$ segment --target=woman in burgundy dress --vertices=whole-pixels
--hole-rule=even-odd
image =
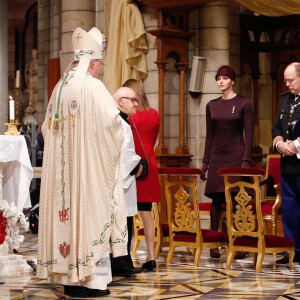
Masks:
[[[221,97],[211,100],[206,107],[206,136],[205,151],[203,161],[201,179],[206,180],[206,172],[208,169],[207,180],[204,194],[208,197],[212,199],[212,204],[210,214],[212,230],[218,230],[221,215],[222,205],[225,201],[224,184],[223,177],[217,175],[217,170],[222,167],[250,167],[253,142],[253,128],[254,122],[252,105],[248,98],[236,94],[233,89],[236,79],[234,70],[229,66],[223,66],[219,68],[215,77],[218,87],[222,93]],[[219,258],[220,254],[218,249],[211,249],[210,254],[212,258]],[[237,253],[236,258],[243,258],[243,253]]]
[[[145,238],[147,249],[147,257],[146,261],[142,266],[143,269],[148,270],[152,270],[156,268],[156,265],[154,253],[154,243],[155,233],[154,220],[151,213],[152,205],[153,202],[160,202],[160,189],[158,169],[154,151],[154,147],[158,136],[160,119],[158,113],[155,109],[151,108],[145,93],[143,86],[141,82],[133,79],[129,79],[122,85],[131,88],[135,91],[136,95],[139,100],[139,106],[135,115],[129,119],[133,134],[136,153],[143,159],[148,159],[148,175],[141,179],[137,178],[137,194],[138,210],[140,213],[144,226]]]

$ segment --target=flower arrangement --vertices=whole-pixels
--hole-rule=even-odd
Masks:
[[[17,210],[17,207],[13,204],[10,206],[6,200],[0,200],[0,212],[2,212],[2,219],[0,224],[0,228],[6,227],[5,232],[6,233],[5,240],[11,250],[17,250],[20,246],[20,245],[24,240],[24,236],[19,234],[20,229],[25,229],[26,232],[29,228],[29,224],[26,219],[25,215]]]

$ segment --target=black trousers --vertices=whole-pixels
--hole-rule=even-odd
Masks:
[[[115,257],[116,258],[111,257],[111,264],[112,272],[113,274],[115,269],[116,270],[120,268],[132,268],[133,266],[131,255],[130,253],[132,236],[133,232],[133,217],[131,216],[132,217],[127,217],[128,238],[127,246],[128,254],[123,256]]]

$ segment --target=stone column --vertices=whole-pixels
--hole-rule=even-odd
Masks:
[[[61,68],[62,72],[66,69],[69,64],[73,59],[72,38],[72,34],[77,27],[80,27],[85,30],[90,30],[95,24],[95,15],[96,5],[95,0],[73,1],[75,0],[63,0],[62,3],[62,43],[61,64]]]
[[[4,134],[7,128],[4,124],[8,122],[8,0],[2,0],[0,3],[0,41],[1,39],[0,48],[0,79],[1,83],[0,94],[0,134]]]
[[[240,45],[240,8],[239,4],[234,2],[235,1],[229,1],[229,41],[230,39],[229,46],[229,63],[234,69],[238,78],[235,88],[235,92],[239,92],[241,84],[241,80],[240,79],[241,75],[240,72],[241,68]]]
[[[228,6],[223,2],[215,2],[217,3],[208,4],[200,9],[199,22],[199,55],[207,58],[207,62],[205,75],[205,79],[203,88],[202,101],[204,100],[207,102],[220,94],[220,92],[215,81],[215,75],[218,68],[222,65],[229,64],[229,42],[230,38],[229,33],[229,15]],[[205,108],[202,113],[205,114]]]
[[[205,113],[206,109],[206,105],[210,100],[218,97],[220,92],[215,80],[215,75],[218,68],[222,65],[229,64],[230,60],[230,48],[229,11],[227,2],[215,2],[205,5],[198,9],[190,13],[189,20],[189,31],[196,33],[189,44],[189,62],[192,63],[193,56],[202,56],[207,58],[203,86],[203,91],[201,94],[189,95],[187,106],[188,120],[187,134],[189,150],[193,156],[191,166],[196,167],[201,166],[204,152],[206,133],[206,118]]]

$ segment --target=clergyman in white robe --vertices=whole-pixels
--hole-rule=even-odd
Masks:
[[[122,147],[121,155],[122,173],[123,185],[127,218],[128,236],[128,242],[127,246],[128,254],[123,256],[115,257],[112,260],[112,274],[114,275],[129,276],[141,272],[141,268],[135,268],[133,265],[130,253],[133,225],[133,218],[137,213],[137,200],[136,177],[141,173],[141,167],[140,163],[141,157],[136,154],[132,131],[128,119],[131,116],[135,114],[137,106],[136,100],[132,102],[131,99],[137,99],[135,93],[131,88],[120,87],[114,96],[114,98],[120,111],[120,117],[123,126],[125,138]]]
[[[86,69],[90,64],[90,58],[83,60],[77,57],[80,61],[77,67],[65,73],[53,91],[42,128],[43,135],[45,142],[42,176],[39,214],[38,259],[37,278],[46,278],[50,277],[56,282],[66,285],[78,285],[91,289],[107,290],[107,284],[112,280],[111,275],[109,253],[110,245],[115,256],[127,255],[127,236],[126,219],[121,172],[121,149],[124,139],[124,134],[117,107],[113,99],[100,80],[92,76]],[[85,40],[85,31],[77,29],[72,36],[80,42]],[[96,68],[98,63],[94,58],[93,64]],[[86,50],[87,56],[94,52]],[[79,50],[77,56],[81,55],[84,51]]]

